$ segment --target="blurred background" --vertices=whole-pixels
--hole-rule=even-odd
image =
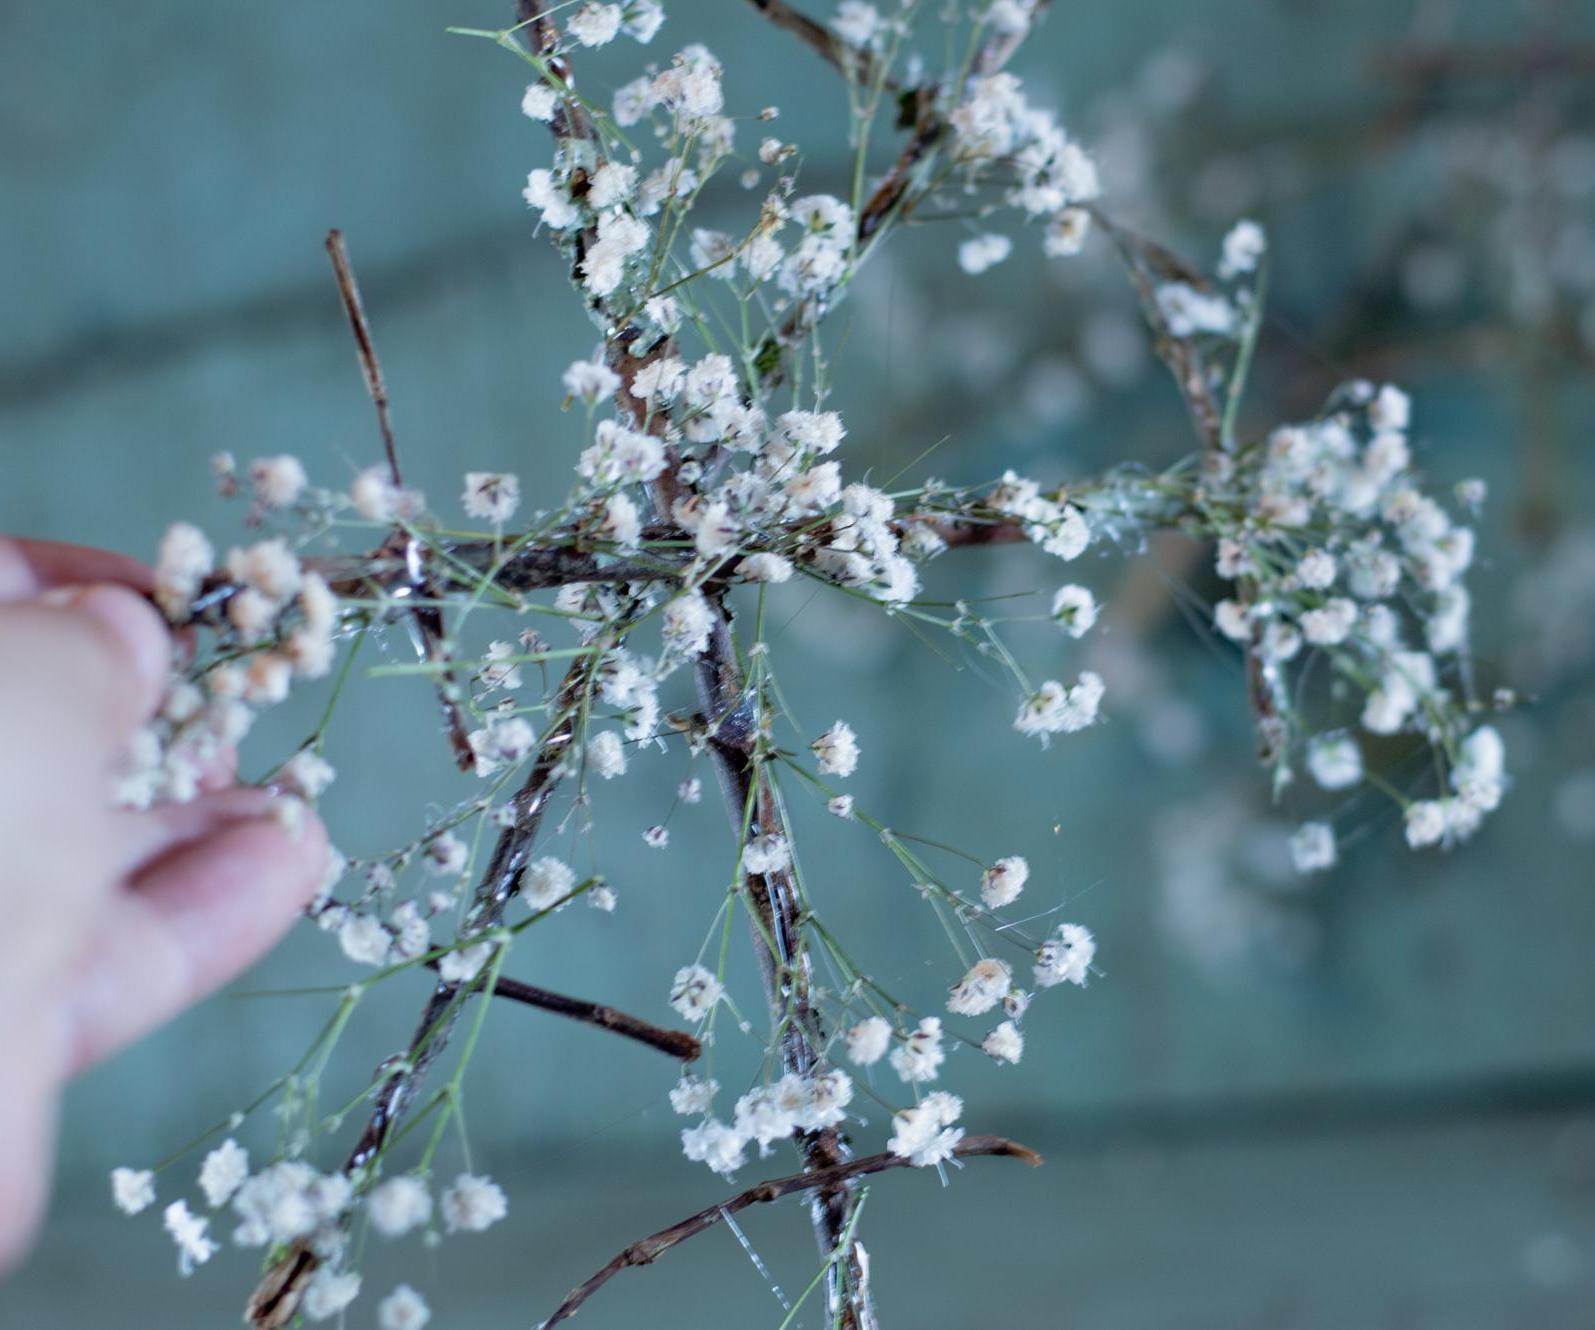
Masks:
[[[1290,874],[1284,839],[1304,808],[1271,808],[1253,752],[1239,664],[1177,609],[1185,590],[1213,598],[1207,555],[1173,545],[1071,565],[1110,607],[1086,643],[1020,637],[1027,661],[1105,673],[1108,723],[1042,752],[1009,733],[1010,695],[842,597],[794,597],[775,645],[795,710],[815,732],[844,714],[866,747],[855,794],[888,825],[1031,861],[1033,885],[1098,934],[1100,979],[1037,1007],[1020,1067],[957,1067],[971,1127],[1016,1136],[1049,1157],[1041,1171],[981,1161],[951,1177],[898,1174],[874,1186],[864,1221],[887,1327],[1059,1326],[1079,1330],[1425,1330],[1595,1326],[1595,466],[1595,5],[1585,0],[1201,0],[1057,5],[1015,68],[1101,158],[1112,212],[1209,267],[1231,221],[1253,215],[1271,232],[1273,311],[1245,421],[1253,432],[1307,414],[1346,376],[1394,379],[1414,393],[1416,453],[1436,492],[1476,475],[1491,487],[1472,584],[1481,685],[1517,688],[1528,703],[1503,723],[1515,783],[1501,813],[1460,853],[1407,853],[1393,805],[1368,796],[1336,811],[1343,863],[1306,883]],[[225,542],[239,531],[208,476],[210,454],[299,453],[317,482],[335,486],[378,456],[375,432],[320,241],[329,226],[345,229],[386,369],[407,476],[449,507],[466,467],[517,470],[531,495],[562,493],[580,422],[558,414],[558,371],[594,338],[517,194],[548,140],[517,113],[523,70],[505,54],[442,29],[508,21],[484,0],[239,4],[154,0],[90,12],[12,0],[0,12],[0,530],[150,553],[169,520],[191,518]],[[1029,245],[979,282],[957,271],[955,228],[928,226],[878,261],[833,325],[851,465],[889,475],[940,443],[913,475],[990,476],[1008,464],[1054,482],[1127,459],[1172,462],[1193,444],[1108,247],[1049,265]],[[476,1238],[374,1251],[370,1288],[403,1276],[425,1289],[439,1328],[530,1327],[618,1248],[731,1190],[677,1152],[664,1059],[537,1012],[496,1010],[468,1085],[473,1149],[511,1194],[511,1220]],[[54,1211],[33,1260],[0,1291],[6,1330],[186,1330],[235,1324],[254,1267],[232,1251],[180,1285],[158,1220],[112,1212],[107,1170],[158,1161],[252,1096],[301,1053],[332,999],[260,994],[353,974],[330,939],[304,927],[238,987],[73,1085],[66,1100]],[[614,919],[585,910],[515,953],[523,977],[661,1018],[668,976],[697,948],[724,873],[723,813],[710,801],[675,816],[669,852],[645,851],[638,834],[666,812],[682,755],[657,797],[638,776],[599,792],[608,875],[624,887]],[[602,1328],[777,1326],[816,1263],[795,1202],[745,1223],[769,1277],[721,1230],[602,1290],[581,1323]],[[424,689],[385,679],[351,691],[328,750],[341,772],[323,812],[351,855],[403,842],[427,811],[458,797]],[[809,146],[805,188],[843,190],[832,75],[733,0],[675,0],[649,58],[704,38],[727,63],[729,107],[781,106],[781,135]],[[815,893],[869,938],[877,976],[931,995],[946,981],[933,918],[909,909],[891,860],[862,830],[832,823],[804,846]],[[408,1036],[423,980],[361,1008],[329,1083],[350,1093]],[[973,597],[1052,586],[1057,566],[972,550],[937,577]],[[252,738],[245,767],[262,771],[310,728],[314,695]],[[374,1325],[369,1297],[348,1324]]]

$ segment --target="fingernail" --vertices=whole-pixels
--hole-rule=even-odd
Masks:
[[[41,603],[56,607],[73,609],[93,616],[121,642],[128,660],[142,680],[152,691],[163,687],[169,673],[171,657],[171,638],[163,622],[154,609],[139,596],[126,588],[109,583],[55,588],[40,596]]]

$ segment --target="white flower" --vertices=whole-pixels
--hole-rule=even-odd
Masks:
[[[683,1115],[707,1114],[720,1087],[717,1081],[692,1075],[683,1075],[669,1093],[669,1099],[673,1112]]]
[[[501,1188],[488,1177],[461,1173],[442,1195],[440,1207],[449,1232],[467,1231],[481,1232],[507,1215],[507,1201]]]
[[[619,733],[606,729],[597,734],[588,742],[587,753],[589,766],[600,777],[607,780],[623,774],[626,769],[626,755]]]
[[[400,506],[400,491],[392,483],[387,467],[373,466],[360,471],[351,483],[350,496],[356,510],[362,518],[376,522],[391,522],[397,514]]]
[[[218,1208],[230,1200],[249,1175],[248,1152],[234,1140],[230,1138],[208,1153],[202,1165],[198,1180],[207,1202],[213,1208]]]
[[[550,908],[569,895],[576,885],[575,871],[562,860],[552,857],[541,857],[527,865],[523,881],[523,894],[534,909],[541,910]]]
[[[277,776],[277,783],[303,799],[316,800],[332,782],[336,774],[335,769],[319,754],[310,749],[303,749],[283,765]]]
[[[913,1083],[934,1080],[945,1057],[941,1044],[942,1038],[941,1020],[935,1017],[926,1017],[920,1021],[917,1027],[904,1042],[892,1050],[889,1060],[893,1068],[904,1081]]]
[[[492,718],[485,728],[471,732],[467,737],[475,759],[476,775],[486,776],[506,765],[512,766],[523,760],[530,752],[536,741],[535,734],[526,720],[518,716]]]
[[[384,1237],[397,1238],[427,1223],[431,1216],[433,1204],[431,1195],[424,1181],[415,1175],[405,1174],[388,1179],[374,1188],[367,1199],[367,1214],[374,1228]]]
[[[1314,821],[1303,824],[1290,838],[1290,848],[1293,862],[1298,872],[1306,873],[1328,869],[1335,864],[1337,857],[1335,835],[1328,823]]]
[[[702,783],[700,777],[690,777],[679,784],[677,793],[682,802],[690,805],[699,803],[702,796]]]
[[[961,242],[958,248],[958,264],[964,272],[971,275],[979,275],[1008,258],[1012,249],[1012,242],[1009,237],[995,233],[986,233]]]
[[[229,552],[227,559],[227,572],[234,581],[251,588],[279,603],[287,600],[297,592],[301,584],[302,572],[300,563],[285,539],[278,537],[258,542],[245,548],[236,548]]]
[[[184,1276],[190,1274],[195,1266],[206,1263],[218,1249],[218,1245],[207,1236],[208,1220],[192,1215],[183,1199],[168,1205],[163,1214],[163,1225],[178,1248],[179,1273]]]
[[[520,483],[518,477],[507,473],[471,472],[466,474],[462,502],[465,512],[470,517],[500,525],[508,521],[520,504]]]
[[[1030,875],[1027,860],[1019,856],[1009,856],[998,860],[983,872],[981,886],[982,898],[987,908],[993,910],[1005,907],[1017,900]]]
[[[852,817],[854,809],[854,797],[850,794],[844,794],[835,796],[827,800],[827,808],[830,813],[845,820]]]
[[[580,398],[591,404],[611,395],[620,387],[621,377],[603,363],[585,359],[572,362],[563,373],[562,380],[563,384],[572,397]]]
[[[1336,561],[1332,555],[1321,549],[1312,549],[1302,557],[1297,566],[1296,575],[1301,584],[1305,587],[1316,590],[1326,589],[1333,584],[1338,570]]]
[[[643,842],[651,848],[662,849],[669,845],[669,831],[664,825],[652,825],[643,832]]]
[[[1047,681],[1023,703],[1014,723],[1014,728],[1022,734],[1047,736],[1053,733],[1072,733],[1090,726],[1097,718],[1104,689],[1101,677],[1094,672],[1084,671],[1075,684],[1066,689],[1057,681]]]
[[[831,22],[832,31],[844,41],[857,46],[867,45],[884,24],[881,15],[875,7],[864,0],[842,0]]]
[[[839,446],[847,433],[837,412],[815,412],[796,410],[784,413],[775,420],[776,435],[800,451],[829,455]]]
[[[1410,426],[1411,404],[1409,396],[1397,386],[1387,384],[1381,387],[1368,408],[1369,421],[1379,430],[1404,431]]]
[[[1319,786],[1327,790],[1341,790],[1358,784],[1363,779],[1363,762],[1360,749],[1353,738],[1346,734],[1323,735],[1310,741],[1307,751],[1307,763],[1310,774]]]
[[[714,615],[707,602],[700,592],[695,589],[670,601],[663,611],[662,636],[667,646],[682,655],[689,656],[701,655],[707,648],[714,623]]]
[[[1016,1063],[1022,1058],[1024,1044],[1023,1034],[1012,1020],[1005,1020],[992,1030],[982,1043],[982,1050],[997,1062]]]
[[[950,1012],[961,1015],[978,1015],[990,1010],[1002,1000],[1010,988],[1012,976],[1008,964],[996,959],[984,957],[976,963],[950,991],[947,1007]]]
[[[623,16],[619,4],[602,4],[589,0],[566,23],[572,37],[583,46],[592,47],[602,46],[613,40],[619,31]]]
[[[1343,642],[1355,627],[1358,617],[1356,603],[1347,598],[1337,597],[1329,600],[1320,608],[1304,611],[1300,616],[1301,631],[1306,641],[1315,645],[1332,646]]]
[[[492,943],[484,941],[448,952],[438,959],[438,974],[445,983],[465,984],[475,979],[492,956]]]
[[[603,164],[594,172],[589,185],[587,201],[592,208],[601,209],[617,206],[627,201],[636,189],[637,181],[637,169],[631,165],[611,161]]]
[[[522,113],[529,118],[541,122],[548,122],[552,119],[558,104],[558,95],[553,87],[545,82],[540,81],[528,85],[523,96],[520,106]]]
[[[1213,619],[1215,627],[1226,637],[1238,643],[1248,643],[1252,635],[1250,607],[1232,599],[1224,599],[1215,604]]]
[[[1034,973],[1037,984],[1042,987],[1050,987],[1067,982],[1082,986],[1086,984],[1096,948],[1095,940],[1089,930],[1080,925],[1064,924],[1059,926],[1058,937],[1048,939],[1037,949]]]
[[[1428,800],[1411,803],[1405,811],[1405,835],[1410,848],[1421,848],[1438,843],[1448,832],[1448,821],[1447,810],[1441,801]]]
[[[248,467],[255,498],[263,507],[276,509],[291,508],[299,499],[309,482],[303,464],[295,456],[285,454],[255,459]]]
[[[669,1002],[684,1018],[695,1023],[707,1016],[723,994],[723,988],[715,975],[697,963],[679,969],[672,983]]]
[[[300,1306],[307,1318],[313,1321],[328,1320],[344,1311],[357,1298],[361,1285],[361,1276],[355,1272],[339,1272],[328,1266],[322,1266],[312,1277],[307,1285]]]
[[[1234,308],[1225,296],[1204,292],[1186,282],[1171,282],[1159,286],[1155,292],[1155,301],[1171,335],[1177,338],[1185,338],[1201,334],[1228,336],[1234,331],[1236,319]]]
[[[955,1096],[940,1091],[927,1096],[921,1104],[896,1114],[892,1120],[893,1130],[888,1146],[892,1153],[909,1159],[914,1166],[933,1166],[953,1157],[955,1148],[964,1135],[963,1129],[950,1126],[962,1113],[962,1102]]]
[[[160,543],[155,572],[156,599],[169,618],[179,622],[187,617],[190,602],[197,593],[204,578],[211,572],[214,561],[214,551],[209,541],[199,529],[191,524],[178,522],[168,528]]]
[[[849,1059],[857,1065],[868,1066],[879,1062],[889,1049],[893,1028],[884,1018],[871,1016],[852,1026],[846,1033],[845,1039]]]
[[[407,1284],[401,1284],[378,1304],[378,1330],[423,1330],[430,1320],[430,1309],[420,1294]]]
[[[1221,277],[1231,278],[1237,275],[1254,271],[1267,248],[1266,234],[1258,224],[1250,220],[1241,220],[1231,229],[1224,239],[1222,258],[1219,270]]]
[[[750,840],[744,848],[742,862],[745,871],[752,874],[764,874],[781,872],[789,866],[791,861],[790,847],[785,837],[777,833],[762,833]]]
[[[742,577],[753,582],[780,583],[788,581],[794,572],[791,561],[780,555],[768,552],[759,552],[745,557],[738,563],[736,571]]]
[[[580,218],[580,213],[571,200],[563,184],[556,179],[552,171],[546,168],[538,168],[529,172],[522,196],[528,206],[536,208],[542,213],[542,221],[555,230],[563,230],[575,224]]]
[[[338,930],[338,940],[343,953],[356,963],[379,967],[384,966],[390,959],[393,948],[393,938],[380,920],[371,915],[350,913]]]
[[[640,541],[642,530],[641,515],[636,503],[625,493],[615,493],[606,500],[600,528],[601,534],[624,550],[635,549]]]
[[[1078,639],[1092,628],[1098,618],[1098,606],[1091,591],[1086,587],[1070,583],[1058,589],[1053,599],[1051,612],[1052,618],[1060,624],[1071,637]]]
[[[288,1243],[340,1218],[349,1205],[353,1189],[348,1177],[341,1173],[321,1175],[304,1162],[290,1160],[275,1164],[244,1182],[233,1198],[233,1209],[243,1222],[234,1230],[233,1240],[241,1246],[255,1247]]]
[[[625,7],[624,32],[641,44],[649,44],[657,33],[665,18],[664,10],[658,0],[627,0]]]
[[[709,1118],[696,1127],[683,1130],[681,1136],[685,1156],[692,1161],[705,1163],[717,1173],[728,1177],[745,1163],[745,1138],[737,1131],[715,1118]]]
[[[113,1200],[117,1208],[126,1214],[131,1215],[139,1213],[153,1203],[156,1196],[153,1171],[147,1170],[135,1170],[124,1167],[118,1167],[112,1171],[110,1177]]]
[[[859,749],[854,731],[843,721],[838,721],[810,745],[818,759],[818,771],[823,774],[834,774],[845,778],[852,775],[856,769],[859,758]]]

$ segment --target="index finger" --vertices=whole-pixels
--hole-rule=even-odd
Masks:
[[[0,537],[0,602],[28,599],[53,588],[70,584],[111,583],[120,584],[147,595],[153,590],[153,572],[148,566],[134,559],[111,551],[53,541]]]

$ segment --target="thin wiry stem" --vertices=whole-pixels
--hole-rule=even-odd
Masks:
[[[701,1041],[690,1033],[660,1027],[611,1006],[560,994],[514,979],[500,976],[493,985],[493,995],[601,1028],[656,1049],[685,1062],[694,1061],[702,1054]],[[435,959],[425,962],[428,968],[438,970],[441,961]]]
[[[649,1264],[672,1248],[753,1205],[773,1202],[795,1193],[844,1188],[859,1178],[910,1166],[908,1158],[885,1152],[837,1163],[825,1169],[811,1170],[762,1182],[729,1199],[707,1207],[628,1246],[584,1282],[576,1287],[539,1329],[546,1330],[571,1317],[600,1288],[623,1269]],[[1025,1146],[998,1135],[965,1136],[952,1150],[957,1158],[992,1157],[1015,1158],[1033,1167],[1042,1163],[1041,1157]]]

